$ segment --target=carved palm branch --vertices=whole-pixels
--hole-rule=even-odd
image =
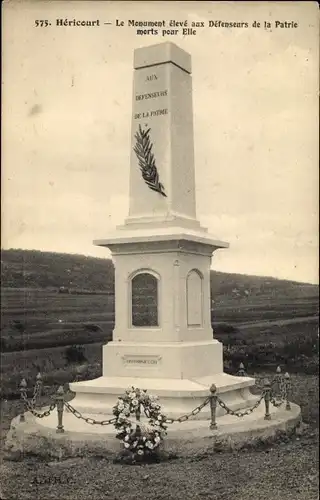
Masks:
[[[133,149],[136,154],[143,179],[149,188],[159,193],[164,196],[167,196],[163,184],[159,181],[159,176],[155,162],[154,155],[152,151],[153,144],[151,143],[149,134],[151,129],[142,130],[140,123],[139,128],[135,135],[136,143]]]

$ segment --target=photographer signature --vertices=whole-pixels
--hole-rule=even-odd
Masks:
[[[53,475],[51,476],[36,476],[32,479],[31,484],[35,485],[50,484],[63,484],[67,483],[70,484],[74,482],[73,478],[71,478],[65,475],[61,475],[57,476]]]

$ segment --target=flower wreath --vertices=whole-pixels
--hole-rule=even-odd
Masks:
[[[152,454],[159,445],[166,434],[167,425],[165,425],[166,417],[161,412],[161,407],[157,397],[147,394],[147,391],[132,387],[127,389],[124,395],[118,398],[118,402],[113,409],[113,413],[117,419],[114,425],[118,432],[116,437],[122,441],[126,450],[130,452],[135,456],[137,455],[141,458],[145,455]],[[148,420],[148,424],[140,421],[141,409]],[[130,418],[132,414],[136,416],[136,421]]]

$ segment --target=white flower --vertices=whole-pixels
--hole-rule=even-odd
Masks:
[[[134,441],[132,446],[135,447],[136,447],[138,443],[137,439],[136,441]]]
[[[161,440],[159,436],[156,436],[154,440],[156,444],[157,443],[158,444]]]
[[[144,442],[145,440],[146,442],[146,437],[145,436],[142,438]]]
[[[127,448],[129,448],[130,447],[129,443],[124,443],[124,447]]]
[[[133,399],[132,404],[133,406],[137,406],[139,403],[137,399]]]
[[[140,449],[136,452],[140,455],[143,455],[144,453],[145,452],[141,449]]]
[[[131,399],[135,399],[136,397],[136,393],[135,392],[131,392],[129,395],[129,396]]]
[[[130,433],[131,429],[130,427],[126,427],[125,431],[128,433]]]
[[[154,446],[153,445],[151,441],[147,441],[146,444],[146,445],[149,449],[153,449]]]
[[[157,418],[158,421],[161,421],[163,419],[162,415],[159,415]]]
[[[129,441],[129,436],[127,436],[129,435],[125,436],[124,441],[127,441],[125,442]]]

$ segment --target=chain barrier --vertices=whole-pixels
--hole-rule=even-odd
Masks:
[[[40,393],[40,389],[38,379],[34,387],[33,396],[31,400],[29,401],[29,405],[33,408],[35,408],[37,401],[38,396]]]
[[[252,407],[247,409],[243,411],[236,411],[231,409],[218,397],[217,396],[217,401],[220,407],[222,408],[229,414],[240,418],[246,416],[250,414],[256,409],[258,408],[265,396],[265,390],[260,397]]]
[[[277,408],[281,406],[286,400],[286,385],[282,378],[278,381],[279,394],[278,397],[272,389],[274,384],[278,380],[274,380],[271,386],[270,402],[273,406]]]
[[[177,422],[181,423],[186,421],[190,419],[189,418],[198,414],[210,401],[210,397],[207,397],[200,405],[193,409],[190,413],[186,414],[183,415],[177,418],[166,418],[166,423],[171,424]]]
[[[287,398],[287,388],[286,379],[282,376],[281,369],[282,368],[278,367],[274,378],[271,383],[271,387],[270,402],[274,407],[278,408],[285,403],[285,402]],[[278,395],[277,397],[276,390],[278,390]]]
[[[113,418],[106,420],[98,421],[90,417],[84,417],[79,411],[72,407],[69,403],[65,403],[65,408],[77,418],[83,420],[87,423],[93,425],[97,424],[101,425],[105,425],[114,424],[117,420],[117,418]],[[174,419],[172,418],[166,418],[165,422],[169,424],[176,422],[181,423],[198,414],[210,401],[210,397],[208,397],[200,405],[193,409],[190,413],[182,415],[179,417]],[[143,411],[148,419],[150,416],[146,410]]]
[[[56,404],[54,403],[52,403],[49,407],[49,409],[41,413],[36,411],[37,410],[28,410],[37,418],[43,418],[49,416],[54,409],[56,408]]]
[[[218,404],[229,415],[235,416],[241,418],[254,412],[264,400],[265,402],[265,420],[271,420],[271,415],[269,409],[270,404],[277,408],[286,403],[286,410],[291,410],[289,398],[291,394],[291,382],[289,374],[282,375],[280,367],[278,367],[274,378],[271,382],[265,378],[264,388],[260,396],[252,407],[241,410],[233,410],[217,395],[217,388],[213,383],[210,388],[210,396],[206,397],[203,402],[188,413],[176,418],[166,418],[164,423],[171,424],[176,422],[181,423],[187,421],[198,414],[205,406],[210,405],[211,420],[210,429],[214,430],[217,429],[216,415]],[[58,421],[56,432],[60,433],[64,432],[63,419],[63,413],[64,409],[79,419],[91,425],[100,425],[102,426],[115,424],[118,421],[116,417],[103,420],[97,420],[91,417],[85,417],[68,402],[65,399],[64,389],[61,385],[56,394],[54,402],[43,412],[35,410],[37,399],[41,397],[42,383],[41,375],[39,372],[33,392],[32,400],[28,400],[27,391],[27,384],[24,378],[20,384],[21,406],[20,422],[25,422],[25,412],[28,411],[37,418],[43,418],[49,416],[55,408],[57,409]],[[145,407],[144,412],[147,418],[151,418],[149,412]],[[243,364],[241,364],[240,368],[243,377],[245,373]]]
[[[282,405],[284,404],[285,400],[277,400],[273,397],[271,397],[270,402],[274,407],[278,408]]]
[[[34,397],[30,402],[28,399],[26,391],[22,390],[24,391],[21,391],[21,397],[22,399],[25,404],[26,409],[36,417],[38,418],[42,418],[50,415],[53,410],[55,409],[56,405],[56,403],[52,403],[49,407],[49,409],[44,411],[45,412],[39,412],[34,409]]]
[[[84,417],[79,411],[72,407],[69,403],[65,402],[64,405],[69,411],[71,413],[77,418],[83,420],[87,423],[92,425],[96,425],[96,424],[104,426],[104,425],[108,425],[113,424],[118,420],[114,417],[110,419],[106,420],[99,421],[89,417]]]
[[[26,403],[29,410],[34,409],[36,405],[38,396],[39,396],[41,391],[40,385],[41,384],[37,381],[34,387],[33,394],[33,396],[31,400],[29,400],[27,394],[26,389],[22,388],[22,393],[21,391],[22,397]]]

